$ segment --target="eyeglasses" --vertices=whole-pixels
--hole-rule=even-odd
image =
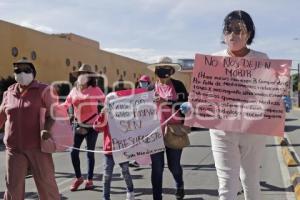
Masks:
[[[233,29],[229,27],[225,28],[224,34],[226,35],[230,35],[229,34],[233,33],[237,35],[239,35],[242,31],[243,30],[239,28]]]
[[[19,68],[15,68],[14,71],[14,73],[18,74],[23,72],[28,74],[33,72],[31,68],[25,68],[21,69]]]

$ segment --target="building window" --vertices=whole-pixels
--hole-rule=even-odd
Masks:
[[[126,77],[126,71],[123,71],[123,76]]]
[[[73,71],[76,71],[76,66],[73,66]]]
[[[136,73],[133,73],[133,78],[136,78]]]
[[[70,66],[71,63],[69,58],[67,58],[65,62],[66,64],[66,66]]]
[[[32,60],[36,60],[37,56],[36,52],[34,51],[32,51],[31,54],[31,58]]]
[[[119,69],[116,69],[116,74],[119,75],[120,73],[119,74]]]
[[[97,73],[98,69],[98,65],[95,65],[95,70]]]
[[[11,49],[11,53],[13,57],[17,57],[18,55],[18,49],[15,47],[14,47]]]
[[[80,68],[82,64],[82,62],[80,61],[78,61],[78,68]]]
[[[108,72],[107,71],[106,65],[105,67],[104,65],[103,72],[104,73]]]

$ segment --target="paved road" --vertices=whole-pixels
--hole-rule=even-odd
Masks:
[[[285,132],[285,139],[286,137],[289,143],[288,147],[292,154],[295,155],[295,159],[300,163],[300,117],[300,108],[294,108],[292,112],[288,114],[286,121]],[[290,176],[294,175],[296,173],[300,173],[300,167],[299,165],[297,166],[289,167],[289,172]]]
[[[208,131],[207,130],[193,132],[190,136],[191,142],[191,146],[184,150],[182,162],[184,169],[184,176],[187,200],[217,200],[217,179],[211,149]],[[291,187],[288,177],[287,167],[283,163],[280,151],[280,147],[276,144],[274,138],[270,137],[267,144],[262,167],[262,172],[261,187],[263,194],[263,200],[288,200],[295,199]],[[69,153],[57,153],[53,155],[55,161],[56,171],[56,179],[63,199],[77,200],[88,199],[101,199],[102,188],[101,183],[103,167],[102,166],[102,155],[97,153],[96,157],[95,180],[96,188],[92,191],[86,191],[82,190],[75,192],[70,192],[69,187],[73,177],[73,173]],[[135,188],[136,200],[148,200],[152,199],[150,181],[150,170],[149,166],[138,168],[131,168],[131,172],[133,176]],[[125,199],[124,181],[120,176],[120,168],[115,166],[114,176],[112,184],[112,200],[116,200]],[[164,187],[164,199],[168,200],[175,199],[173,193],[175,192],[173,188],[174,183],[167,168],[165,168],[163,187]],[[4,178],[4,152],[2,148],[0,152],[0,199],[3,195],[5,187]],[[35,186],[31,177],[26,180],[26,199],[37,199]],[[85,154],[81,152],[82,160],[82,168],[85,169],[86,163]],[[99,135],[97,148],[101,150],[101,135]],[[244,199],[242,195],[239,195],[238,200]]]

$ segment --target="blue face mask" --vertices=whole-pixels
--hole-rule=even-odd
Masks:
[[[149,82],[145,82],[141,81],[140,83],[139,81],[139,87],[142,88],[147,88],[149,84],[147,83]]]

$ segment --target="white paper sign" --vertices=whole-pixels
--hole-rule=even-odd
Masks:
[[[153,102],[154,96],[154,91],[127,96],[119,97],[114,93],[107,95],[106,104],[108,112],[108,119],[109,129],[111,136],[113,150],[125,149],[125,150],[113,152],[113,156],[116,163],[120,163],[129,160],[133,160],[140,157],[163,151],[165,148],[163,140],[163,135],[160,126],[160,122],[157,116],[157,105]]]

